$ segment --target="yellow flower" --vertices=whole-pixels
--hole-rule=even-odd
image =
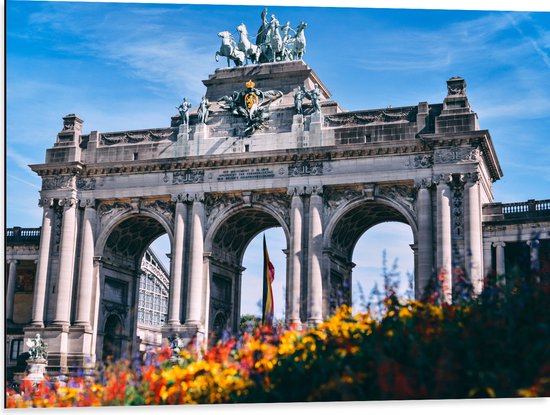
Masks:
[[[406,307],[402,307],[399,312],[398,316],[401,318],[408,318],[412,317],[412,314],[410,310]]]

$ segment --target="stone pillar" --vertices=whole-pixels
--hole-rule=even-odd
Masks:
[[[7,261],[9,265],[8,278],[8,283],[6,295],[6,320],[13,320],[13,313],[15,290],[16,286],[17,272],[17,265],[18,261],[14,259],[11,259]]]
[[[187,215],[187,205],[183,201],[180,194],[176,199],[174,233],[174,237],[171,262],[171,272],[168,317],[167,325],[176,328],[181,324],[181,302],[183,278],[184,247],[185,245],[185,222]]]
[[[480,200],[479,175],[477,173],[471,173],[465,176],[464,201],[464,218],[465,260],[466,272],[470,279],[474,294],[478,296],[481,292],[483,283],[483,271],[482,232],[482,222],[481,224],[482,208]]]
[[[97,334],[99,327],[100,301],[101,294],[100,292],[101,284],[101,280],[100,276],[101,272],[101,257],[95,255],[93,259],[94,275],[94,288],[93,305],[92,322],[92,326],[97,329],[92,331],[91,354],[93,357],[92,361],[89,362],[89,366],[93,367],[93,364],[95,361],[97,345]]]
[[[496,249],[496,273],[497,277],[500,277],[505,275],[505,242],[494,242],[493,245]]]
[[[433,270],[433,258],[434,254],[433,239],[433,229],[432,206],[431,193],[430,188],[432,184],[430,179],[423,179],[419,185],[417,199],[418,223],[418,264],[415,285],[415,298],[419,298],[423,295],[432,276]]]
[[[76,243],[76,198],[70,197],[59,201],[60,206],[64,208],[62,224],[62,229],[60,245],[59,273],[56,288],[57,295],[54,319],[53,324],[57,325],[70,326],[70,316],[72,292],[75,253]]]
[[[197,328],[201,328],[202,317],[204,286],[204,261],[203,257],[204,251],[204,238],[203,234],[204,208],[203,198],[199,195],[196,195],[192,207],[191,230],[190,261],[190,278],[189,283],[187,312],[185,325]]]
[[[97,213],[95,207],[95,200],[91,199],[81,201],[81,206],[85,208],[82,229],[82,235],[80,255],[79,282],[77,304],[77,312],[75,325],[83,326],[87,329],[91,329],[92,303],[94,284],[94,263],[95,231],[97,220]]]
[[[308,325],[313,326],[322,322],[323,317],[322,313],[323,305],[322,268],[322,231],[322,219],[323,201],[321,196],[322,188],[318,187],[314,187],[310,198],[308,248],[309,246],[308,263]]]
[[[53,199],[44,198],[40,201],[40,205],[44,208],[43,215],[39,252],[39,256],[35,278],[34,296],[33,300],[32,319],[31,325],[38,327],[44,327],[44,316],[46,296],[50,254],[51,238],[54,214],[53,203]]]
[[[492,246],[491,242],[485,241],[483,244],[483,257],[484,271],[484,275],[482,276],[486,277],[491,274],[492,274],[493,270],[492,263]]]
[[[442,286],[443,300],[450,304],[452,300],[452,256],[451,233],[451,191],[449,184],[452,179],[452,175],[441,175],[437,181],[437,248],[436,253],[437,259],[436,263],[438,276],[442,276]]]
[[[288,289],[287,302],[286,322],[288,327],[299,329],[301,325],[300,314],[301,283],[302,263],[302,257],[303,249],[302,244],[303,204],[301,196],[297,192],[293,192],[291,204],[290,225],[290,242],[289,251],[287,257],[288,266],[287,291]]]

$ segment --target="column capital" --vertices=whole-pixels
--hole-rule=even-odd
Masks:
[[[39,207],[45,207],[49,208],[53,207],[54,203],[54,199],[49,197],[41,197],[38,202]]]
[[[180,203],[204,202],[205,198],[205,193],[203,192],[188,192],[190,193],[185,193],[173,194],[171,199],[173,202]]]
[[[506,243],[507,242],[501,241],[496,241],[498,242],[493,242],[492,245],[494,247],[505,247]]]
[[[13,264],[14,265],[18,264],[19,261],[16,259],[8,259],[6,262],[11,265]]]
[[[96,199],[92,198],[84,198],[86,199],[81,199],[79,200],[79,204],[81,208],[87,208],[96,209]]]
[[[65,208],[66,209],[77,206],[78,202],[78,200],[74,197],[66,197],[58,200],[58,205]]]
[[[526,240],[526,244],[531,247],[534,248],[538,247],[540,243],[541,242],[537,239],[531,239],[527,241]]]
[[[180,193],[176,194],[172,194],[171,197],[171,201],[177,204],[178,203],[186,203],[190,201],[190,194],[186,193]]]
[[[102,256],[94,256],[93,259],[94,266],[100,264],[102,261]]]
[[[415,186],[418,190],[423,189],[428,189],[432,187],[434,183],[435,182],[431,179],[433,178],[420,178],[415,180]]]
[[[310,196],[317,195],[319,196],[323,194],[323,186],[321,185],[319,186],[304,186],[302,195],[308,195]]]
[[[479,182],[480,178],[480,173],[477,171],[473,172],[467,173],[464,175],[464,180],[466,184],[475,184]]]
[[[439,174],[441,175],[437,175],[433,178],[433,182],[437,185],[448,185],[452,183],[453,177],[452,179],[452,174]]]
[[[296,186],[291,186],[287,188],[287,194],[294,197],[294,196],[299,197],[307,194],[307,190],[308,186],[304,185],[298,185]]]

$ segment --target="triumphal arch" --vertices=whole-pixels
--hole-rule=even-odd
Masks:
[[[482,238],[482,205],[493,201],[492,185],[502,174],[488,131],[479,129],[476,113],[470,108],[464,79],[456,76],[442,82],[442,103],[421,102],[404,107],[351,111],[342,109],[318,76],[296,53],[278,54],[276,49],[267,49],[262,58],[243,51],[240,55],[223,48],[227,35],[221,31],[222,45],[218,54],[226,57],[231,67],[220,68],[203,81],[206,91],[199,105],[184,99],[177,115],[167,115],[167,127],[133,131],[83,133],[83,120],[73,113],[63,117],[63,126],[52,148],[47,150],[45,163],[31,166],[42,179],[40,205],[44,209],[31,324],[24,330],[27,338],[39,332],[49,344],[49,366],[64,371],[100,359],[106,339],[118,338],[118,347],[128,352],[137,351],[136,318],[139,264],[150,242],[166,232],[171,244],[168,314],[162,333],[201,341],[220,326],[236,332],[239,322],[243,252],[254,236],[269,227],[281,227],[286,237],[286,322],[290,327],[315,325],[331,314],[339,303],[351,301],[352,251],[362,233],[381,222],[396,221],[410,225],[413,235],[415,296],[421,296],[434,273],[443,277],[444,298],[451,302],[453,293],[452,266],[461,265],[475,292],[481,292],[484,270]]]

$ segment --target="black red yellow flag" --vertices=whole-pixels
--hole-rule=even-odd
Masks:
[[[272,284],[274,279],[275,273],[274,267],[269,258],[265,236],[264,234],[263,241],[264,264],[263,269],[263,299],[262,303],[263,307],[262,318],[262,325],[271,327],[273,323],[274,310],[273,297]]]

